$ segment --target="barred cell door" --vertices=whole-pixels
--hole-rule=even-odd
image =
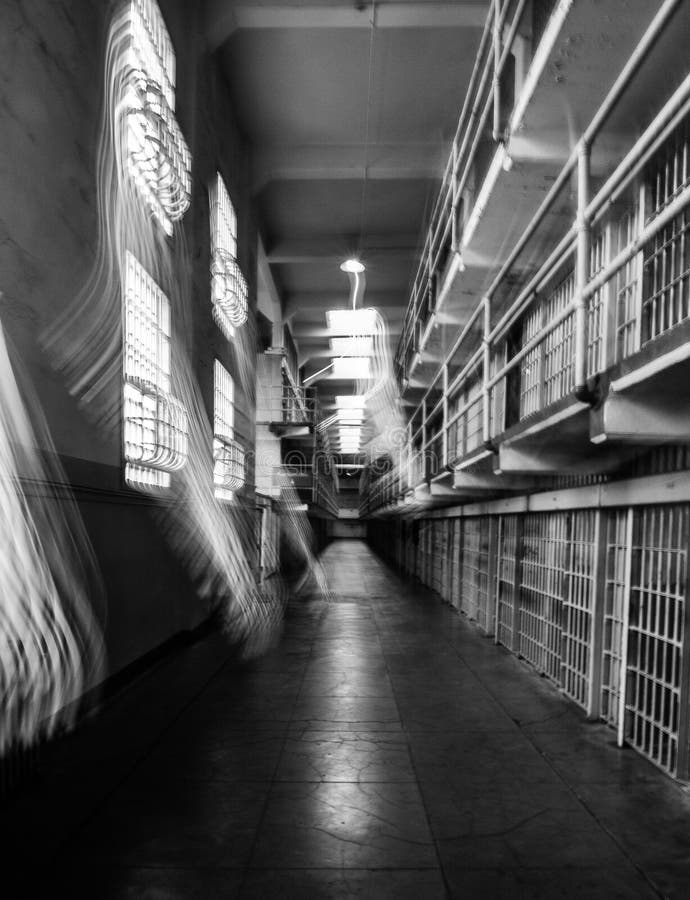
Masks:
[[[496,641],[513,650],[515,638],[514,631],[514,612],[516,605],[516,593],[518,562],[518,537],[519,515],[502,515],[499,519],[498,531],[496,576],[497,608]]]
[[[607,549],[607,578],[602,661],[602,717],[617,729],[619,743],[627,742],[661,768],[675,776],[687,777],[687,670],[683,651],[686,626],[687,561],[690,511],[688,504],[641,507],[612,513],[609,518]]]
[[[451,581],[449,602],[456,608],[459,608],[461,591],[461,562],[462,540],[462,519],[456,519],[451,520],[450,552],[451,556]]]

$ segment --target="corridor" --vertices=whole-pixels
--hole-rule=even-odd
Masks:
[[[279,645],[249,664],[235,661],[221,636],[209,636],[158,664],[46,757],[39,782],[4,813],[4,846],[22,874],[14,896],[49,896],[33,883],[38,860],[51,895],[97,898],[351,898],[436,900],[442,898],[683,898],[690,895],[690,804],[684,791],[634,752],[616,748],[606,727],[586,722],[580,711],[522,663],[418,585],[403,582],[363,542],[333,542],[321,557],[335,596],[329,604],[315,595],[292,602]]]

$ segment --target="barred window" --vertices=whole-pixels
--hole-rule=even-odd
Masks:
[[[171,353],[170,302],[161,289],[131,253],[126,253],[124,293],[125,317],[123,410],[124,426],[125,477],[130,486],[144,488],[167,488],[170,484],[170,472],[181,468],[187,461],[187,417],[184,406],[170,394]]]
[[[172,234],[173,223],[181,218],[189,206],[191,193],[191,155],[175,117],[175,53],[159,8],[154,0],[131,0],[124,14],[128,52],[123,62],[124,78],[125,142],[129,174],[143,200],[168,235]]]
[[[234,335],[234,329],[244,324],[247,318],[247,285],[237,261],[237,218],[235,210],[221,175],[217,173],[209,191],[210,207],[211,263],[211,288],[214,319],[225,336],[229,339]]]
[[[245,480],[245,451],[235,439],[235,402],[234,383],[230,374],[217,359],[214,366],[214,478],[215,496],[222,500],[230,500],[233,496],[233,492],[242,486]]]

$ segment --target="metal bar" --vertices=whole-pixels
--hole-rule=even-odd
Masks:
[[[583,302],[587,301],[595,292],[601,288],[634,256],[643,249],[644,245],[675,218],[690,202],[690,186],[687,186],[675,200],[643,229],[634,240],[599,272],[593,279],[588,282],[583,290]],[[531,340],[488,381],[491,388],[499,381],[532,349],[562,322],[575,309],[572,303],[555,317],[551,322],[544,326],[542,331]]]
[[[442,457],[444,466],[448,461],[448,375],[448,368],[446,364],[443,368],[443,392],[442,403],[443,407],[442,444]]]
[[[488,384],[489,388],[493,387],[502,379],[532,350],[544,341],[545,337],[558,327],[559,325],[573,313],[573,307],[570,303],[547,324],[542,326],[541,330],[530,339],[497,373],[490,377]]]
[[[676,777],[682,780],[688,780],[690,765],[690,707],[688,694],[690,682],[690,654],[688,650],[690,643],[690,569],[686,555],[686,565],[685,577],[682,590],[684,599],[681,624],[682,643],[679,679],[680,688],[677,748],[677,762]],[[687,546],[688,534],[683,538],[683,544]]]
[[[665,0],[650,24],[645,33],[615,81],[584,134],[582,140],[590,146],[630,82],[637,72],[654,45],[661,32],[679,4],[681,0]]]
[[[584,290],[588,280],[590,259],[590,231],[586,213],[589,197],[590,165],[590,148],[586,143],[580,143],[578,155],[578,175],[577,194],[578,198],[577,215],[577,244],[575,274],[575,290],[573,303],[575,316],[575,396],[579,397],[586,388],[587,368],[587,310],[584,295]]]
[[[653,238],[690,204],[690,184],[661,212],[645,227],[641,230],[636,238],[587,284],[583,292],[583,299],[587,300],[619,271],[630,259],[643,249],[644,245]]]
[[[448,388],[450,395],[454,394],[466,378],[470,371],[472,371],[477,365],[479,361],[483,356],[484,352],[483,347],[479,347],[473,354],[463,368],[454,378]]]
[[[690,108],[690,75],[688,75],[651,122],[610,176],[589,203],[586,215],[591,222],[597,221],[606,212],[606,208],[616,201],[621,192],[625,189],[678,125],[687,115]]]
[[[503,335],[521,315],[533,299],[533,295],[540,292],[544,284],[551,280],[557,271],[561,269],[569,256],[571,251],[575,249],[575,229],[574,224],[559,242],[536,273],[518,295],[516,299],[504,313],[499,321],[492,330],[489,339],[493,343]],[[567,246],[572,243],[572,247]]]
[[[618,699],[617,734],[617,746],[622,747],[625,742],[625,718],[628,660],[628,635],[630,615],[631,575],[632,562],[633,522],[634,509],[629,507],[626,528],[625,571],[624,582],[620,661]]]
[[[581,139],[585,143],[591,145],[598,132],[656,40],[680,0],[666,0],[648,28],[639,44],[614,83]],[[578,146],[576,146],[544,199],[516,245],[487,290],[489,297],[494,293],[526,245],[575,167],[578,159]]]
[[[586,704],[587,717],[590,721],[599,720],[601,713],[602,650],[603,640],[604,609],[606,585],[606,569],[607,535],[602,519],[604,515],[600,509],[596,513],[594,542],[595,546],[591,619],[590,650],[588,681],[588,694]]]

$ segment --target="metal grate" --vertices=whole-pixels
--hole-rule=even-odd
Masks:
[[[449,461],[460,459],[480,445],[482,441],[483,417],[483,387],[480,379],[474,379],[463,385],[462,389],[454,399],[451,412],[451,417],[460,413],[449,428],[448,447]]]
[[[125,459],[127,463],[125,477],[132,486],[168,487],[170,483],[168,472],[181,468],[187,461],[187,417],[183,406],[170,395],[170,305],[167,297],[130,252],[126,253],[124,294],[125,318],[123,411]]]
[[[498,528],[497,559],[496,577],[497,581],[498,612],[497,631],[497,640],[508,648],[512,648],[514,643],[514,624],[515,591],[518,562],[518,532],[519,516],[500,516]]]
[[[639,326],[638,303],[640,278],[639,277],[639,258],[633,257],[619,271],[616,278],[617,303],[616,308],[616,347],[617,359],[624,359],[639,349]],[[618,249],[622,250],[634,241],[638,228],[638,218],[637,211],[627,211],[617,225]]]
[[[625,737],[630,743],[659,766],[672,774],[676,772],[678,753],[678,736],[681,694],[681,662],[683,650],[683,626],[685,599],[689,509],[687,505],[645,507],[634,511],[627,658]]]
[[[642,310],[642,343],[651,340],[688,318],[690,310],[690,218],[684,210],[645,247]],[[648,210],[647,221],[651,221],[673,201],[690,183],[690,125],[686,117],[660,149],[647,173],[647,194]]]
[[[537,344],[522,360],[520,364],[520,393],[519,416],[522,419],[538,411],[541,407],[542,369],[542,346]],[[522,326],[521,345],[524,346],[540,332],[541,328],[542,308],[538,303],[528,314],[523,321]]]
[[[569,517],[569,531],[563,582],[562,633],[562,683],[564,692],[586,709],[589,700],[590,656],[593,599],[595,588],[596,566],[597,512],[593,510],[572,512]]]
[[[543,380],[544,384],[543,407],[565,397],[574,387],[574,313],[572,313],[546,336],[543,343]],[[549,296],[544,305],[544,326],[570,305],[574,294],[574,273],[570,272]]]
[[[687,319],[690,314],[690,229],[690,216],[685,211],[659,232],[645,250],[642,311],[642,344],[650,341]]]
[[[561,648],[563,579],[568,543],[568,526],[566,513],[550,514],[530,514],[525,517],[524,524],[522,574],[519,596],[519,627],[518,648],[521,655],[557,683],[561,683]]]
[[[463,520],[462,584],[461,601],[461,610],[478,623],[483,628],[488,631],[489,609],[488,560],[489,552],[489,517],[471,517]]]

